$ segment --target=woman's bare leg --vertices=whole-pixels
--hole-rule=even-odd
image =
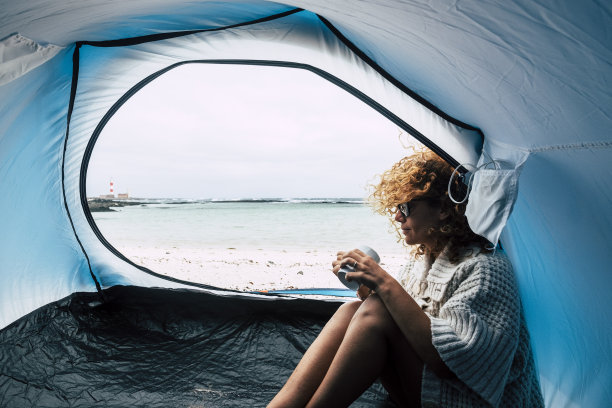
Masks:
[[[406,354],[399,359],[392,355],[389,356],[384,370],[379,379],[382,384],[389,394],[392,400],[401,407],[421,407],[421,401],[420,396],[423,364],[420,359],[411,348],[405,348]]]
[[[281,390],[270,403],[267,407],[304,407],[321,383],[345,335],[351,319],[362,303],[358,301],[344,304],[338,309],[306,352],[298,365],[286,383]]]
[[[383,382],[394,400],[404,406],[419,406],[420,396],[420,385],[423,363],[414,352],[378,297],[373,295],[364,302],[354,315],[343,339],[323,380],[306,406],[311,407],[346,407],[357,398],[381,375],[388,378]]]

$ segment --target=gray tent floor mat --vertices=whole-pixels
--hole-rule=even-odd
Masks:
[[[104,303],[97,293],[76,293],[36,310],[0,331],[0,406],[23,407],[264,407],[281,387],[325,323],[341,303],[320,300],[251,296],[239,294],[220,295],[199,291],[116,286],[104,291]],[[376,382],[351,407],[389,407],[386,391]]]

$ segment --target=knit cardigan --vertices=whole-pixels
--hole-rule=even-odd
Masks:
[[[483,252],[476,248],[470,248],[459,263],[450,263],[446,249],[438,256],[433,264],[413,259],[404,269],[398,280],[406,290],[421,306],[430,318],[433,344],[443,361],[457,377],[452,379],[444,379],[437,376],[426,364],[423,370],[421,398],[423,407],[544,407],[513,269],[508,259],[501,251]]]

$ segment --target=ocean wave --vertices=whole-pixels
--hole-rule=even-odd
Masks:
[[[196,204],[219,203],[278,203],[301,204],[365,204],[364,200],[360,198],[355,198],[334,197],[330,198],[222,198],[200,199],[168,198],[132,198],[122,201],[127,202],[135,202],[146,205],[175,205]]]
[[[319,204],[363,204],[365,200],[354,198],[293,198],[291,199],[287,199],[286,202],[293,203],[298,203]]]

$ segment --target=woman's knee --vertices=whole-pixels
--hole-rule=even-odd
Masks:
[[[348,325],[351,320],[363,302],[361,301],[353,301],[351,302],[343,303],[337,310],[334,314],[330,320],[330,324],[332,322],[340,324],[344,324]]]
[[[354,315],[356,311],[360,308],[363,303],[362,301],[352,301],[344,303],[338,308],[338,309],[336,313],[340,313]]]
[[[360,326],[366,326],[370,329],[375,329],[387,331],[395,330],[397,326],[396,325],[383,302],[377,295],[371,295],[365,300],[354,314],[352,319],[351,324],[357,324]]]

